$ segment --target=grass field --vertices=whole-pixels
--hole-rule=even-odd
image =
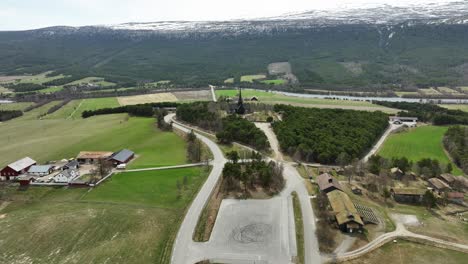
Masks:
[[[282,79],[277,79],[273,80],[266,80],[260,81],[265,84],[277,85],[281,85],[286,83],[286,81]]]
[[[398,240],[398,243],[389,243],[374,251],[358,259],[346,262],[346,263],[357,264],[392,263],[404,264],[408,263],[415,264],[438,263],[451,264],[459,264],[466,263],[467,254],[446,249],[442,249],[424,245]]]
[[[459,91],[452,89],[448,87],[438,87],[437,90],[443,93],[446,93],[452,95],[462,95],[464,94],[459,92]]]
[[[256,75],[246,75],[242,76],[240,81],[243,82],[250,82],[250,83],[254,81],[255,80],[263,79],[266,78],[266,75],[262,74],[258,74]]]
[[[225,80],[224,83],[229,83],[230,84],[234,83],[234,78],[229,78]]]
[[[171,93],[155,93],[157,94],[152,94],[138,95],[132,96],[118,97],[117,99],[120,105],[128,105],[143,104],[147,103],[166,102],[173,102],[178,101],[177,97],[176,97]]]
[[[468,112],[468,104],[448,104],[444,105],[439,105],[442,107],[453,110],[461,110],[467,112]]]
[[[412,92],[398,91],[400,92],[395,92],[396,95],[400,97],[407,96],[416,96],[421,95],[417,92]]]
[[[33,104],[34,103],[28,102],[15,102],[17,103],[0,104],[0,110],[22,110]]]
[[[102,108],[109,108],[118,107],[119,103],[115,97],[106,97],[104,98],[94,98],[75,100],[72,101],[57,111],[52,114],[45,117],[47,119],[81,119],[82,112],[89,110],[94,110]]]
[[[4,123],[0,125],[0,167],[24,156],[29,156],[39,162],[75,157],[79,151],[88,150],[116,151],[126,147],[132,150],[139,156],[128,167],[133,168],[140,168],[182,164],[186,162],[185,141],[174,133],[170,132],[163,132],[154,127],[155,120],[151,118],[129,118],[123,114],[118,115],[108,115],[76,120],[53,119],[49,120],[36,120],[24,117]]]
[[[19,83],[26,83],[43,84],[43,83],[66,77],[70,77],[69,76],[65,76],[61,74],[56,76],[48,77],[46,75],[52,72],[46,72],[41,74],[30,76],[26,78],[21,79]]]
[[[23,121],[34,120],[38,120],[38,117],[43,115],[44,114],[53,106],[61,102],[59,101],[53,101],[44,105],[34,109],[28,112],[23,113],[23,116],[20,117],[13,120],[12,121],[12,122]]]
[[[280,94],[262,91],[250,90],[242,90],[242,95],[245,97],[257,96],[260,103],[279,104],[289,104],[297,106],[307,107],[328,108],[338,108],[360,110],[375,111],[379,110],[388,113],[394,113],[398,112],[398,110],[377,105],[370,103],[371,102],[359,101],[338,100],[326,99],[302,98],[282,95]],[[238,90],[216,90],[216,96],[226,96],[233,97],[238,94]]]
[[[10,204],[0,212],[0,245],[2,249],[0,256],[0,263],[169,263],[173,242],[179,225],[187,207],[206,178],[207,172],[200,168],[190,168],[139,173],[119,174],[89,192],[85,189],[61,189],[34,187],[24,191],[13,189],[9,190]],[[180,196],[177,196],[176,181],[182,181],[185,175],[188,180]]]
[[[379,152],[379,154],[386,158],[399,157],[406,157],[415,162],[425,158],[438,159],[443,164],[449,163],[450,161],[443,149],[442,140],[444,133],[447,131],[448,127],[434,126],[423,126],[413,129],[408,132],[404,132],[390,135]],[[453,164],[453,173],[457,175],[462,175],[461,171],[457,166]]]
[[[441,93],[435,89],[433,88],[428,88],[426,89],[419,89],[419,93],[420,92],[425,95],[440,95]]]
[[[98,85],[102,87],[106,87],[115,85],[115,83],[105,81],[103,78],[97,77],[88,77],[66,84],[69,85],[74,85],[92,83]]]

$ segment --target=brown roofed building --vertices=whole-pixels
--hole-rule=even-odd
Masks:
[[[428,180],[428,181],[431,187],[432,187],[440,194],[447,191],[451,189],[449,185],[443,181],[437,178],[432,178]]]
[[[456,179],[452,174],[444,173],[439,176],[439,178],[445,182],[449,185],[451,186],[455,181]]]
[[[328,193],[327,194],[328,199],[331,206],[340,230],[351,233],[362,229],[364,225],[363,221],[354,205],[351,200],[347,194],[339,190],[335,190]]]
[[[326,173],[319,175],[317,178],[317,183],[321,192],[329,193],[330,192],[336,190],[342,190],[342,188],[338,181],[329,174],[327,173]]]
[[[401,203],[421,203],[426,190],[422,189],[410,188],[392,188],[390,191],[395,201]]]
[[[81,151],[77,157],[77,161],[82,164],[88,163],[89,164],[94,163],[99,160],[103,160],[108,158],[113,155],[113,152],[93,151]]]

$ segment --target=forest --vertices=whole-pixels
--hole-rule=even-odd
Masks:
[[[371,112],[336,109],[325,109],[305,108],[282,105],[275,105],[275,111],[283,114],[283,120],[278,122],[273,122],[273,129],[278,138],[282,150],[292,156],[296,159],[308,162],[316,162],[326,164],[346,163],[363,156],[381,136],[388,126],[388,116],[381,112]]]
[[[468,174],[468,127],[458,126],[453,126],[448,129],[444,136],[443,143],[445,148],[449,153],[455,164],[459,166],[464,172],[464,173]]]
[[[72,32],[56,30],[56,34],[45,34],[41,31],[0,32],[0,72],[6,75],[34,74],[52,70],[67,76],[99,76],[119,84],[147,80],[171,80],[175,84],[196,87],[210,83],[214,85],[222,84],[225,79],[232,77],[239,81],[240,75],[266,73],[268,64],[274,62],[289,61],[302,87],[321,87],[325,85],[331,89],[360,89],[371,90],[404,86],[409,88],[448,85],[460,85],[467,81],[462,77],[466,72],[465,64],[468,60],[468,25],[415,25],[411,27],[392,28],[396,36],[391,41],[383,38],[391,33],[389,28],[363,25],[342,25],[312,29],[280,30],[266,34],[262,33],[227,35],[221,33],[205,34],[185,34],[181,36],[159,35],[133,35],[127,32],[117,32],[113,31],[87,32],[86,28]],[[54,81],[48,84],[61,85],[72,79]]]
[[[405,110],[398,113],[398,116],[417,117],[419,121],[424,122],[431,122],[435,125],[445,125],[464,124],[468,124],[468,113],[460,110],[450,110],[439,106],[434,104],[426,103],[393,102],[378,101],[373,103],[388,107]]]
[[[193,103],[179,105],[177,109],[177,118],[180,120],[214,132],[221,143],[228,144],[235,142],[239,142],[253,147],[259,150],[265,150],[268,146],[268,142],[266,137],[263,132],[254,125],[254,124],[247,120],[235,115],[230,115],[222,117],[226,104],[207,102],[195,102]]]
[[[156,114],[155,110],[159,108],[170,107],[175,107],[179,104],[171,102],[164,102],[160,103],[153,103],[133,105],[122,106],[113,108],[105,108],[94,110],[90,110],[82,112],[82,118],[86,118],[98,115],[102,115],[122,113],[127,113],[133,116],[151,117]]]

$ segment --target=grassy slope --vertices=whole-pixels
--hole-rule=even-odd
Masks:
[[[65,120],[61,119],[51,120],[34,120],[20,121],[14,120],[0,125],[0,164],[3,165],[25,156],[29,156],[40,162],[74,157],[82,150],[93,150],[116,151],[122,148],[129,148],[136,152],[139,157],[131,163],[130,167],[137,168],[181,164],[185,163],[185,143],[180,137],[173,133],[167,132],[162,132],[154,127],[154,118],[131,118],[127,121],[126,115],[105,115],[82,120]]]
[[[88,99],[74,100],[69,103],[54,113],[44,118],[47,119],[81,119],[81,115],[83,111],[90,110],[94,110],[102,108],[110,108],[119,106],[117,99],[114,97],[108,97],[104,98],[92,98]]]
[[[360,109],[372,109],[379,110],[390,113],[396,113],[397,110],[376,105],[367,102],[324,99],[304,98],[294,97],[261,91],[247,90],[243,90],[241,94],[245,97],[258,96],[260,103],[278,103],[289,104],[303,106],[320,107],[329,106],[338,108],[343,107],[353,108]],[[217,96],[228,96],[232,97],[238,94],[238,90],[217,90],[216,93]]]
[[[381,248],[370,253],[358,259],[347,262],[353,264],[393,263],[405,263],[420,264],[433,263],[456,264],[466,263],[467,254],[450,250],[437,248],[414,243],[407,242],[399,240],[397,243],[393,244],[390,243],[385,245]]]
[[[11,190],[13,202],[0,213],[6,216],[0,220],[0,245],[2,249],[0,256],[0,263],[169,263],[172,246],[178,226],[186,208],[208,174],[200,168],[190,168],[166,171],[125,174],[119,175],[88,193],[86,189],[74,189],[32,188],[26,191]],[[190,182],[179,200],[176,196],[176,181],[186,175]]]
[[[407,132],[394,134],[390,135],[379,152],[380,155],[387,158],[398,157],[402,157],[404,156],[413,161],[418,161],[424,158],[438,159],[441,163],[446,164],[450,161],[443,149],[442,140],[444,134],[449,127],[433,126],[422,126]],[[454,170],[454,174],[460,175],[463,173],[453,163]]]
[[[33,104],[30,102],[16,102],[18,103],[0,104],[0,110],[22,110],[31,105]]]
[[[441,106],[448,109],[457,110],[461,110],[467,112],[468,112],[468,104],[448,104],[446,105],[439,105]]]

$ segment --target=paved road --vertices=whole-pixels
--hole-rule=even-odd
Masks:
[[[195,198],[187,212],[178,232],[173,249],[171,263],[174,264],[190,264],[196,262],[191,259],[191,255],[193,244],[192,238],[199,218],[203,209],[216,185],[221,175],[224,165],[226,161],[221,150],[218,145],[206,137],[198,133],[194,133],[199,139],[208,146],[212,153],[214,158],[212,162],[213,167],[208,178]],[[173,122],[173,127],[189,134],[190,130],[177,122]],[[169,122],[173,121],[175,114],[170,114],[165,117],[165,121],[169,123]]]
[[[321,263],[321,258],[318,245],[318,241],[315,233],[316,229],[316,220],[313,212],[309,194],[304,184],[304,179],[300,176],[295,167],[294,167],[289,163],[283,163],[284,167],[284,176],[286,179],[286,189],[282,192],[282,196],[285,194],[289,195],[293,192],[297,192],[301,208],[303,219],[304,236],[305,258],[305,264]],[[274,152],[278,162],[284,162],[282,154],[279,149],[279,143],[270,125],[271,124],[260,123],[256,123],[256,126],[262,130],[268,138],[271,147]]]
[[[369,158],[373,155],[377,153],[377,152],[383,144],[388,136],[395,130],[401,127],[403,125],[398,125],[391,123],[390,124],[390,125],[379,140],[373,147],[370,151],[362,160],[364,163],[368,161]]]

